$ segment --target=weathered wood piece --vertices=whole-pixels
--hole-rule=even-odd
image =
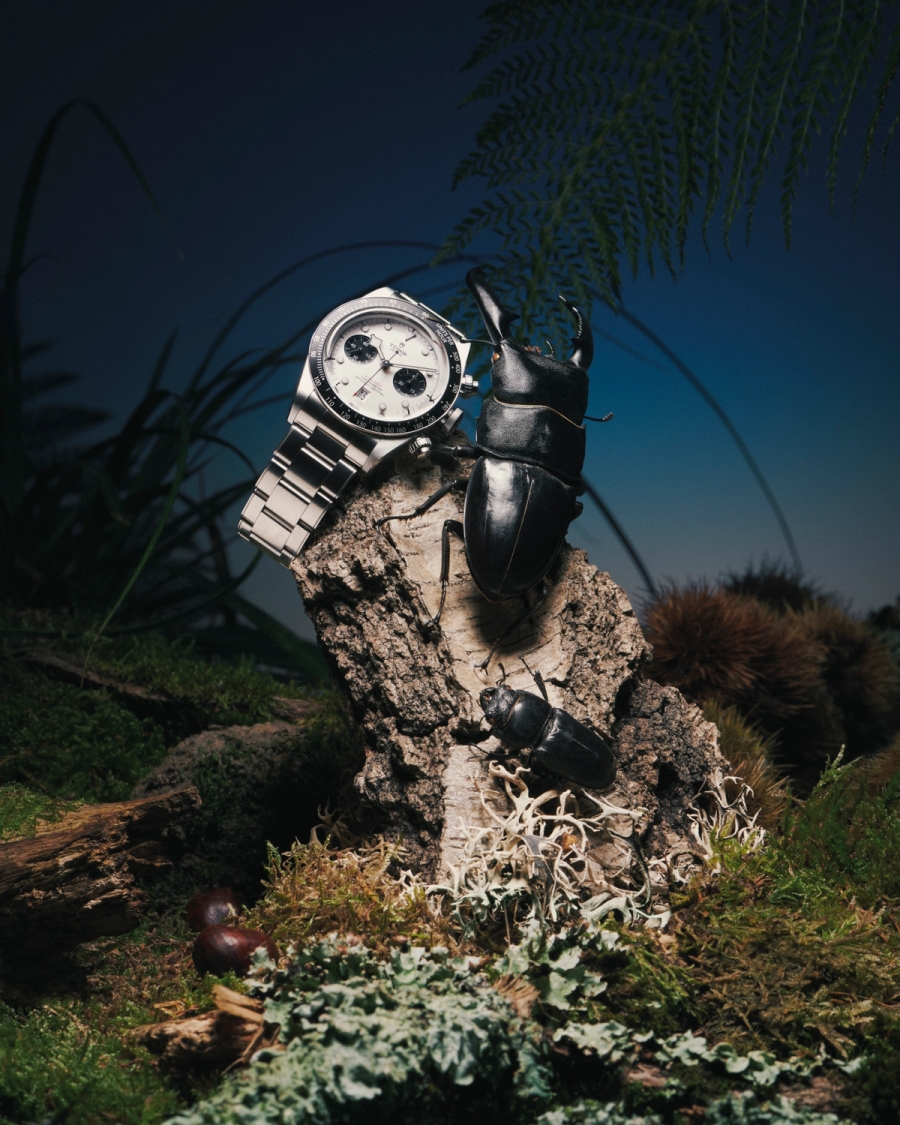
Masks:
[[[277,1025],[264,1024],[262,1002],[218,984],[212,989],[216,1010],[135,1028],[134,1037],[156,1055],[164,1068],[172,1070],[193,1070],[224,1066],[246,1060],[253,1051],[264,1045],[270,1045],[277,1035]]]
[[[690,847],[688,805],[727,765],[717,749],[717,729],[675,691],[643,682],[651,653],[625,592],[588,562],[585,553],[565,545],[551,574],[549,598],[537,616],[503,644],[486,672],[478,668],[496,639],[523,609],[521,600],[492,605],[480,594],[469,573],[461,544],[453,539],[450,584],[439,635],[428,625],[440,602],[441,531],[444,520],[462,518],[462,498],[451,492],[422,517],[389,523],[381,534],[373,525],[380,516],[408,513],[448,480],[467,474],[467,463],[436,464],[402,455],[381,480],[361,480],[329,513],[318,534],[292,566],[304,603],[335,676],[365,732],[368,758],[355,783],[359,792],[378,813],[387,835],[404,840],[409,861],[431,878],[459,860],[465,840],[463,828],[488,822],[478,789],[487,787],[486,758],[503,751],[496,738],[485,739],[478,693],[507,673],[506,686],[536,692],[533,671],[541,671],[552,702],[619,743],[620,765],[615,787],[607,796],[611,803],[647,809],[640,835],[652,858]]]
[[[49,950],[65,949],[101,936],[122,934],[137,927],[149,900],[136,884],[136,876],[164,872],[172,867],[171,856],[177,848],[177,829],[201,806],[196,787],[135,801],[86,806],[66,814],[59,822],[40,826],[35,836],[0,845],[0,946],[8,956],[37,955]]]

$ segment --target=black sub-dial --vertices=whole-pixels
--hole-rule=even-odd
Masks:
[[[369,336],[361,334],[356,334],[349,337],[344,346],[345,355],[359,363],[367,363],[378,357],[378,350],[372,343]]]
[[[396,391],[410,397],[418,397],[426,390],[426,378],[419,370],[403,367],[394,372],[393,385]]]

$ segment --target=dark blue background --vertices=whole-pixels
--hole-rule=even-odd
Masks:
[[[54,364],[82,371],[81,397],[121,418],[142,394],[156,355],[172,328],[182,327],[168,385],[179,386],[229,312],[258,285],[296,259],[345,241],[400,238],[439,242],[481,194],[477,182],[451,192],[453,166],[471,147],[486,106],[456,108],[475,78],[459,70],[480,35],[482,0],[380,4],[158,0],[138,3],[38,0],[4,9],[0,55],[3,242],[33,146],[51,113],[73,96],[93,98],[114,119],[142,166],[185,254],[180,260],[122,159],[86,114],[73,114],[54,149],[28,247],[56,256],[31,270],[25,286],[24,323],[30,338],[55,337]],[[774,184],[761,206],[749,248],[737,231],[730,261],[715,234],[709,256],[693,235],[681,277],[643,275],[625,288],[625,300],[703,379],[735,420],[781,501],[809,573],[865,611],[900,593],[900,467],[898,154],[891,154],[886,177],[870,172],[861,192],[858,222],[851,219],[850,194],[859,142],[858,122],[848,145],[835,216],[829,214],[821,153],[802,184],[791,252],[784,250]],[[590,430],[586,471],[631,534],[657,578],[711,575],[785,552],[775,520],[726,433],[692,389],[636,331],[599,309],[593,321],[660,365],[655,367],[600,341],[592,373],[591,413],[616,412],[614,423]],[[344,256],[306,270],[267,297],[237,333],[232,348],[278,343],[305,320],[394,269],[428,258],[420,252],[378,250]],[[586,511],[570,538],[637,597],[640,578],[600,518]],[[233,435],[260,468],[283,434],[292,379],[284,379],[284,403],[249,417]],[[290,575],[266,559],[247,592],[288,622],[306,631]],[[415,294],[458,280],[461,270],[408,282]]]

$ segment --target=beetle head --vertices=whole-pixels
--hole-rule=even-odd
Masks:
[[[492,286],[485,280],[481,267],[475,267],[467,273],[466,281],[475,298],[491,340],[496,345],[505,344],[513,346],[517,351],[540,354],[540,349],[535,347],[523,347],[508,339],[512,323],[520,317],[506,308]],[[563,302],[577,320],[576,336],[572,337],[573,353],[567,362],[586,371],[593,359],[593,339],[590,327],[574,304],[562,297]]]
[[[502,685],[486,688],[480,693],[479,700],[488,722],[491,726],[502,726],[507,720],[512,708],[520,694],[502,686]]]

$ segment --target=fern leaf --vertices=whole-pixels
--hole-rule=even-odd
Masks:
[[[871,93],[868,83],[888,29],[887,57],[877,87],[863,147],[862,170],[868,165],[884,121],[890,117],[883,144],[885,153],[900,122],[900,111],[889,105],[900,66],[900,0],[705,0],[500,0],[484,11],[485,32],[467,65],[483,69],[466,101],[490,104],[472,152],[458,165],[455,184],[474,177],[485,184],[485,198],[450,232],[441,261],[478,239],[492,239],[503,283],[523,304],[523,332],[553,289],[612,297],[620,290],[622,265],[634,276],[642,260],[651,271],[660,260],[672,273],[682,266],[689,227],[696,211],[705,242],[714,216],[720,213],[725,244],[738,217],[744,213],[748,238],[762,189],[780,162],[781,208],[786,241],[790,243],[794,201],[817,134],[827,131],[827,187],[832,198],[852,108]],[[563,324],[555,310],[544,314],[555,328]]]

